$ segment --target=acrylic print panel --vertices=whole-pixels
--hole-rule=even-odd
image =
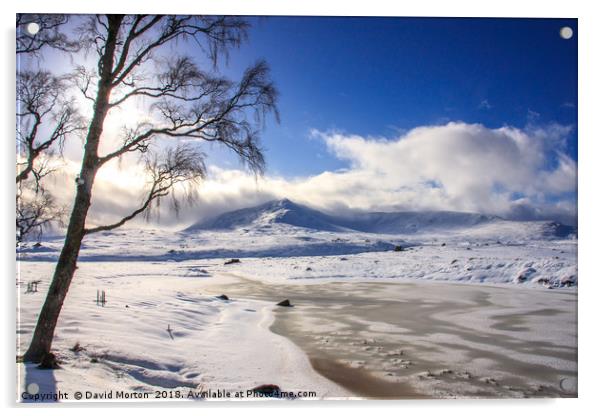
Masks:
[[[72,402],[132,401],[282,400],[576,397],[577,393],[577,20],[567,19],[170,16],[17,14],[17,288],[17,402]]]

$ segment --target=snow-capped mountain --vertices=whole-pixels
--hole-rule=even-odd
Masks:
[[[213,219],[208,221],[201,221],[193,225],[187,229],[188,231],[199,230],[223,230],[234,229],[244,227],[258,227],[267,226],[273,224],[286,224],[294,226],[308,228],[323,231],[343,231],[342,227],[336,224],[334,218],[318,211],[293,202],[287,199],[282,199],[265,203],[255,207],[247,208],[224,213]]]
[[[557,222],[535,221],[526,222],[508,221],[496,216],[473,213],[444,211],[400,212],[382,212],[360,213],[347,216],[330,215],[286,199],[267,202],[257,206],[224,213],[213,219],[200,221],[190,227],[185,231],[208,230],[233,230],[239,228],[249,228],[254,229],[269,228],[277,223],[319,231],[328,231],[337,232],[354,231],[366,233],[391,234],[398,234],[402,235],[497,227],[504,228],[530,229],[535,233],[547,238],[566,237],[575,233],[574,227],[564,225]]]

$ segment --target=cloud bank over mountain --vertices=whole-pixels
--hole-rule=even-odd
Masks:
[[[324,139],[330,149],[337,157],[349,161],[351,168],[336,175],[337,182],[346,184],[342,188],[354,188],[365,191],[354,195],[358,205],[370,205],[369,200],[362,201],[366,194],[375,196],[370,201],[398,208],[417,210],[434,209],[477,212],[518,217],[570,214],[574,208],[574,194],[576,190],[577,164],[565,152],[565,142],[571,128],[557,125],[521,129],[510,127],[490,129],[478,124],[451,123],[441,126],[418,127],[395,141],[338,134],[315,133]]]
[[[395,139],[368,137],[332,132],[311,131],[312,136],[322,141],[335,157],[347,163],[347,168],[337,171],[326,171],[308,177],[284,178],[268,174],[261,179],[238,169],[226,169],[214,165],[209,167],[209,177],[196,189],[197,203],[184,208],[177,217],[166,200],[158,210],[161,225],[182,226],[238,208],[253,206],[271,200],[286,197],[328,212],[438,210],[472,212],[496,215],[511,219],[552,219],[571,224],[576,222],[577,163],[566,153],[566,140],[572,128],[559,125],[489,128],[482,125],[457,122],[444,125],[418,127]],[[99,223],[111,221],[133,209],[142,201],[145,182],[141,166],[124,161],[103,168],[97,178],[90,222]],[[62,179],[54,187],[62,200],[70,204],[73,188],[57,185],[75,176],[76,164],[68,161]]]

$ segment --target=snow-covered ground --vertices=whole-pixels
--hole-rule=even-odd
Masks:
[[[419,214],[372,214],[355,221],[330,217],[284,199],[255,208],[225,214],[205,224],[201,223],[179,232],[122,229],[92,235],[83,242],[79,261],[120,262],[144,261],[167,262],[206,259],[245,258],[244,272],[266,279],[365,278],[410,278],[487,283],[541,284],[547,287],[568,287],[577,285],[576,257],[577,241],[574,235],[563,236],[569,228],[553,222],[525,222],[507,221],[478,214],[442,213],[438,217],[433,213]],[[18,252],[22,261],[56,261],[63,241],[60,237],[46,239],[40,247],[25,246]],[[377,224],[378,233],[342,228],[340,224],[366,229],[366,217]],[[231,265],[228,270],[239,266]]]
[[[445,213],[407,214],[373,214],[340,219],[285,201],[279,201],[256,208],[232,213],[200,223],[184,231],[122,229],[88,236],[82,247],[78,269],[62,312],[53,347],[63,362],[63,370],[43,371],[30,364],[19,364],[19,395],[37,382],[40,392],[111,391],[145,392],[170,391],[170,395],[211,390],[245,391],[261,384],[278,384],[283,391],[313,391],[320,398],[352,397],[349,391],[314,371],[305,353],[288,338],[270,331],[278,299],[267,300],[249,293],[231,300],[218,299],[219,291],[236,275],[271,285],[307,285],[332,282],[420,282],[425,280],[497,285],[537,294],[542,303],[549,289],[574,294],[577,283],[577,241],[570,228],[548,222],[515,222],[473,214]],[[39,246],[28,244],[18,250],[18,354],[22,354],[27,346],[62,244],[62,237],[46,237]],[[96,292],[105,290],[108,303],[96,305]],[[40,280],[37,293],[26,293],[28,282]],[[240,263],[225,264],[229,258],[240,258]],[[77,342],[84,350],[72,351]]]
[[[181,395],[177,397],[170,393],[167,398],[193,398],[202,392],[217,392],[224,389],[229,392],[246,391],[263,384],[277,384],[284,392],[317,392],[318,397],[340,397],[344,390],[312,371],[307,357],[290,341],[269,331],[273,318],[274,303],[242,299],[224,300],[217,298],[220,293],[204,289],[212,278],[197,275],[196,269],[207,265],[176,266],[172,263],[162,264],[147,262],[115,263],[82,263],[72,285],[60,319],[54,345],[60,359],[64,362],[63,369],[56,371],[39,370],[32,364],[20,364],[18,394],[27,391],[31,383],[41,384],[40,393],[59,391],[69,392],[88,391],[101,394],[105,391],[148,392],[153,399],[157,391],[171,390]],[[23,263],[18,283],[19,299],[18,346],[21,353],[27,347],[52,271],[52,263]],[[42,278],[37,293],[26,293],[26,282]],[[107,303],[103,306],[96,303],[96,290],[105,291]],[[78,344],[83,350],[74,352],[74,346]]]

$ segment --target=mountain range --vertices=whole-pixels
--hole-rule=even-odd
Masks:
[[[208,220],[202,220],[189,227],[186,231],[209,230],[231,230],[239,228],[268,228],[275,224],[284,224],[319,231],[342,232],[354,231],[367,233],[390,234],[412,234],[428,232],[461,230],[489,224],[514,224],[519,222],[505,220],[497,216],[473,213],[446,211],[422,211],[376,212],[358,213],[350,215],[337,215],[327,214],[320,211],[292,201],[288,199],[281,199],[272,201],[253,207],[227,212]],[[543,234],[552,237],[565,237],[576,233],[576,228],[552,221],[533,221],[527,223],[540,225]]]

